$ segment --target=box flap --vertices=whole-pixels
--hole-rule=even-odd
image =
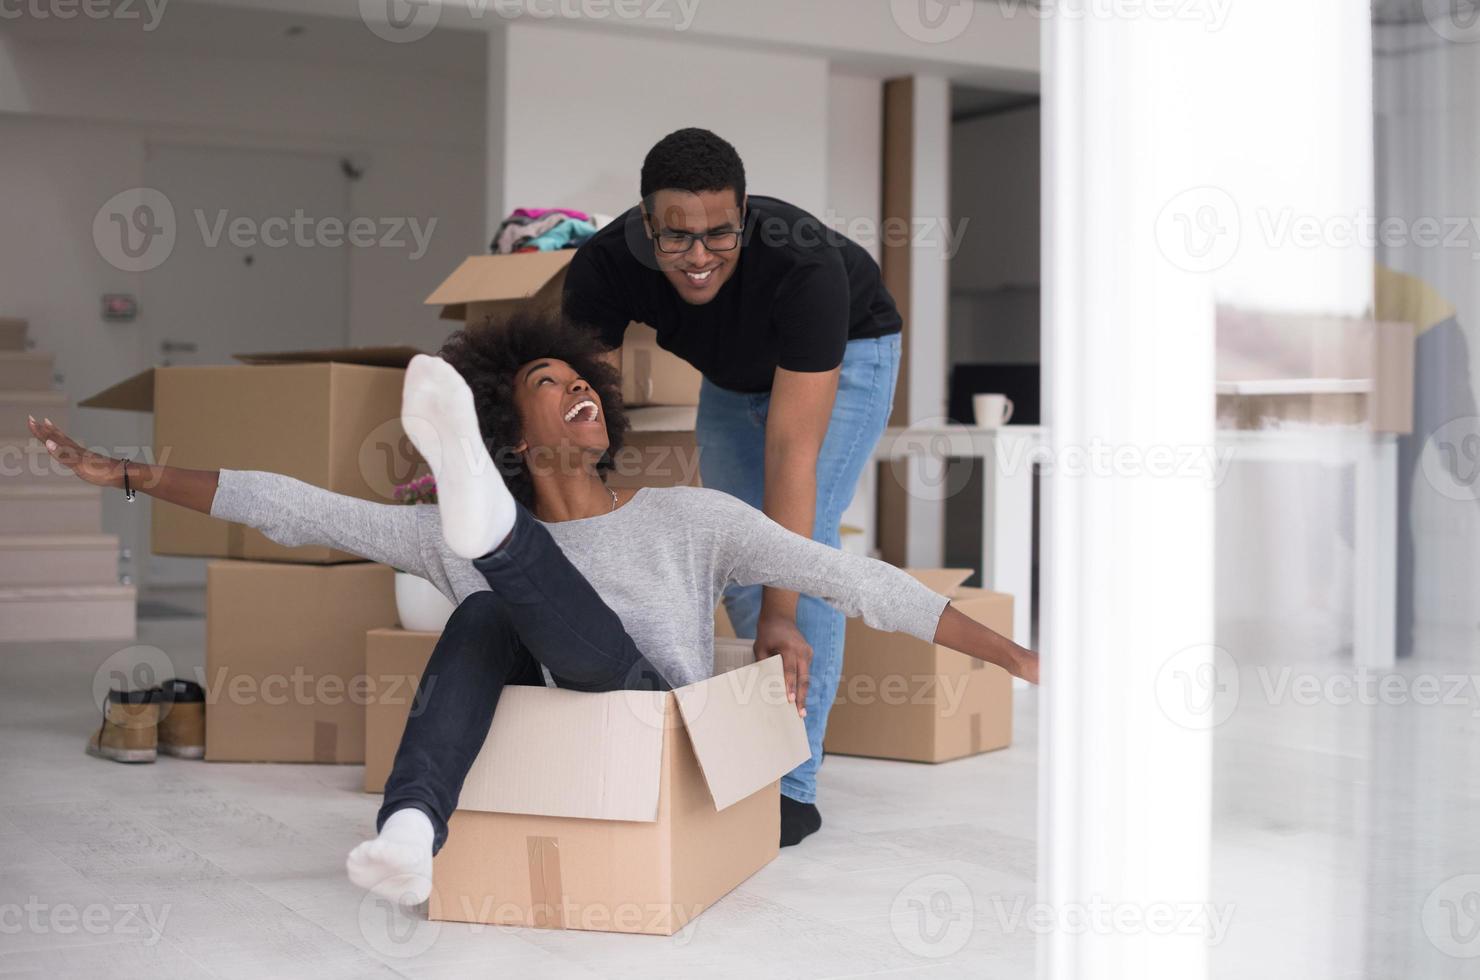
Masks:
[[[151,368],[134,375],[78,403],[79,407],[149,412],[153,410],[154,403],[155,369]]]
[[[975,572],[970,569],[923,569],[905,568],[906,572],[936,592],[946,596],[954,596],[959,588]]]
[[[811,756],[804,723],[795,706],[787,701],[781,659],[774,656],[673,691],[698,760],[717,810],[722,810],[770,784]]]
[[[566,817],[650,822],[656,820],[664,733],[661,722],[668,693],[628,691],[590,693],[531,686],[509,686],[502,691],[488,737],[467,775],[458,805],[460,809]]]
[[[424,302],[429,305],[449,305],[489,301],[515,300],[534,295],[569,263],[575,252],[574,248],[552,251],[472,256],[464,260],[452,274],[438,286]]]
[[[278,352],[242,353],[232,355],[236,360],[252,365],[332,362],[385,367],[404,368],[415,355],[425,352],[411,346],[382,346]]]

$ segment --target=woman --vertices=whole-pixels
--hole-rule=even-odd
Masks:
[[[504,685],[542,683],[545,670],[558,686],[587,691],[664,690],[707,677],[712,672],[713,608],[728,585],[774,586],[821,596],[848,615],[959,650],[1037,682],[1037,656],[962,615],[938,595],[893,566],[829,548],[786,530],[728,494],[696,488],[613,490],[605,480],[626,428],[617,373],[601,360],[602,347],[591,335],[554,317],[521,312],[496,328],[453,334],[438,357],[417,356],[406,369],[402,424],[438,480],[439,504],[411,507],[379,504],[332,493],[284,476],[264,472],[190,470],[116,460],[88,451],[47,421],[29,423],[53,457],[89,483],[141,492],[259,530],[283,545],[324,544],[425,577],[459,603],[429,662],[416,698],[425,709],[409,719],[386,789],[376,838],[353,849],[346,866],[354,883],[412,905],[429,894],[432,856],[441,845],[465,775],[483,744]],[[787,695],[805,713],[805,680],[790,672]]]

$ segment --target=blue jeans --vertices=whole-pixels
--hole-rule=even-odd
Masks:
[[[566,557],[547,530],[519,505],[514,529],[503,547],[473,562],[491,588],[468,595],[453,612],[434,649],[420,681],[386,787],[376,829],[398,809],[415,808],[427,814],[434,828],[434,853],[441,848],[466,775],[485,743],[502,690],[509,685],[544,685],[543,664],[559,687],[581,691],[668,690],[669,684],[638,650],[618,617]]]
[[[835,549],[840,546],[839,525],[842,513],[849,506],[862,473],[886,425],[891,410],[900,361],[900,334],[848,342],[834,406],[817,464],[817,498],[812,538]],[[725,390],[705,380],[702,386],[696,430],[703,486],[732,494],[760,510],[763,504],[765,440],[770,393],[746,394]],[[822,759],[827,718],[835,696],[842,666],[845,616],[815,597],[802,596],[798,604],[797,626],[813,650],[806,722],[812,757],[782,778],[781,793],[799,802],[810,803],[816,800],[816,775]],[[729,588],[723,600],[737,636],[754,637],[761,603],[761,586]]]

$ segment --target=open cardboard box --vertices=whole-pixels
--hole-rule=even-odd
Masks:
[[[671,935],[776,856],[779,848],[779,778],[809,756],[804,724],[787,699],[779,657],[753,663],[749,644],[716,643],[716,676],[670,692],[582,693],[543,687],[505,687],[487,740],[468,776],[444,846],[435,860],[429,916],[433,920]]]
[[[481,254],[468,257],[423,301],[428,305],[442,306],[440,318],[461,321],[468,327],[483,326],[490,316],[499,318],[525,305],[547,310],[559,310],[566,269],[575,253],[574,248],[561,250],[505,254]]]
[[[847,621],[843,668],[836,698],[830,712],[824,746],[826,752],[935,763],[1006,747],[1012,742],[1012,679],[1006,670],[967,655],[905,635],[874,630],[860,620]],[[961,585],[973,572],[968,569],[906,569],[911,575],[935,591],[950,597],[952,607],[1003,635],[1011,636],[1013,596]]]
[[[403,432],[399,418],[404,367],[418,351],[409,347],[373,347],[234,355],[242,364],[158,367],[143,371],[79,403],[82,407],[154,412],[153,462],[196,469],[258,469],[284,474],[332,491],[366,499],[392,502],[394,486],[425,472],[424,464]],[[320,546],[289,548],[276,544],[257,531],[172,505],[157,505],[152,510],[152,549],[156,554],[320,563],[358,561],[359,557]]]
[[[468,327],[483,327],[522,307],[559,312],[566,270],[576,250],[566,249],[559,251],[470,256],[424,301],[442,307],[440,317],[463,322]],[[629,323],[622,345],[623,402],[629,406],[660,405],[697,406],[702,376],[693,366],[658,346],[656,332],[645,324]]]

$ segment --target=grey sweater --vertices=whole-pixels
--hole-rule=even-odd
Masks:
[[[706,488],[642,489],[625,505],[608,515],[545,525],[563,552],[622,621],[638,647],[675,687],[709,677],[713,669],[713,615],[723,590],[731,584],[772,586],[821,598],[850,617],[860,617],[871,626],[932,641],[947,600],[894,566],[827,547],[784,529],[757,510],[727,494]],[[327,545],[423,577],[456,603],[489,585],[473,564],[445,547],[437,506],[381,504],[331,492],[292,478],[267,472],[222,470],[211,511],[213,517],[251,526],[282,546]]]

